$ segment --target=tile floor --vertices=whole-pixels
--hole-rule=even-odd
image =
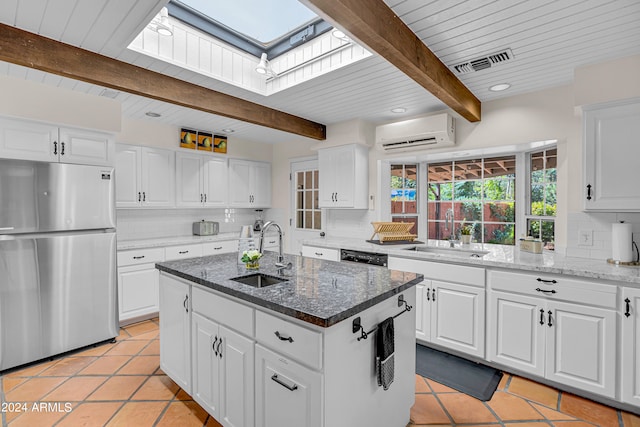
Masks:
[[[117,343],[102,345],[1,375],[2,425],[14,427],[136,426],[220,427],[221,426],[159,369],[158,319],[154,319],[122,328]],[[481,402],[428,379],[416,375],[416,402],[412,410],[410,427],[422,425],[481,427],[492,426],[523,427],[580,427],[585,426],[640,427],[640,417],[613,409],[536,383],[516,376],[505,375],[491,402]]]

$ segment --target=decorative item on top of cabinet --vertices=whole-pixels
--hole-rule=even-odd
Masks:
[[[182,127],[180,135],[180,147],[190,149],[196,149],[197,143],[197,131],[189,129],[183,128]]]
[[[266,208],[271,206],[271,163],[247,160],[233,159],[229,159],[229,206],[234,207],[257,208]]]
[[[116,144],[116,208],[125,208],[168,207],[173,207],[175,203],[174,190],[174,151],[123,144]]]
[[[583,125],[584,151],[583,173],[584,177],[584,210],[617,212],[622,211],[640,211],[640,192],[634,179],[629,178],[630,171],[635,170],[640,153],[640,144],[636,143],[640,132],[640,99],[621,101],[584,107]]]
[[[6,118],[0,118],[0,157],[6,158],[78,164],[106,166],[112,166],[114,162],[114,140],[112,135],[101,132],[63,127],[59,127],[51,124]]]
[[[227,183],[228,175],[227,159],[215,156],[201,154],[193,152],[176,152],[176,186],[177,190],[176,203],[177,207],[225,207],[228,202],[228,187]]]
[[[319,170],[319,208],[339,208],[368,209],[368,183],[369,179],[368,172],[368,147],[360,144],[351,144],[341,146],[326,148],[318,150]]]
[[[213,152],[213,134],[209,132],[198,131],[197,138],[198,141],[197,148],[198,151],[204,151]]]

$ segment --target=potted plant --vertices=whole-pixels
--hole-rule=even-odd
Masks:
[[[473,228],[473,224],[466,225],[463,221],[463,223],[460,229],[460,239],[463,244],[469,244],[471,241],[472,234]]]
[[[259,269],[259,260],[262,255],[259,251],[254,249],[254,250],[243,251],[241,261],[244,262],[247,269]]]

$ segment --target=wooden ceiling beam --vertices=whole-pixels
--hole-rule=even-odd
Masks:
[[[0,23],[0,60],[50,73],[189,108],[319,140],[326,140],[326,127],[322,124],[200,86],[86,50],[50,39]]]
[[[394,12],[381,0],[300,0],[318,14],[346,32],[361,43],[388,61],[470,122],[481,121],[481,103],[465,85],[450,71]]]

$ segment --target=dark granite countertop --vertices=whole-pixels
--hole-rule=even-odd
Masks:
[[[292,261],[293,269],[279,272],[275,265],[276,253],[267,251],[260,262],[260,270],[247,270],[243,264],[237,264],[237,253],[232,253],[158,263],[155,266],[160,270],[257,305],[322,327],[329,327],[403,291],[422,281],[423,276],[419,274],[390,270],[384,267],[368,266],[355,263],[343,263],[289,255],[284,258],[286,262]],[[285,277],[286,281],[262,288],[256,288],[230,279],[253,274],[257,271],[272,276]]]

